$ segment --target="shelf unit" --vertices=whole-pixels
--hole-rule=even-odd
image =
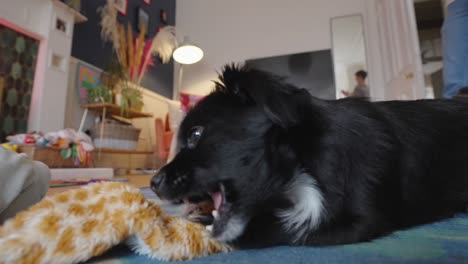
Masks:
[[[151,151],[135,151],[121,150],[107,149],[103,148],[101,149],[96,149],[99,151],[103,153],[116,154],[134,154],[149,155],[155,153]]]
[[[138,112],[133,110],[129,110],[122,113],[121,107],[117,105],[109,103],[96,103],[92,104],[88,104],[82,105],[82,108],[100,112],[106,112],[106,114],[119,117],[122,118],[128,119],[141,118],[146,118],[153,117],[152,113],[148,113]]]
[[[154,114],[146,113],[130,110],[123,112],[121,111],[121,107],[115,104],[107,103],[94,103],[90,104],[86,104],[81,107],[85,109],[83,114],[80,126],[78,131],[82,131],[89,110],[90,111],[101,113],[102,117],[101,125],[100,130],[100,138],[102,142],[103,136],[105,129],[105,121],[108,115],[126,119],[145,118],[152,118]],[[100,158],[102,152],[103,153],[131,155],[137,154],[141,155],[149,155],[153,153],[149,151],[133,151],[123,150],[101,149],[95,149],[98,153],[98,158]]]

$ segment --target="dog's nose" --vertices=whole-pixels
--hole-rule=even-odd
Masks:
[[[163,171],[159,171],[155,176],[154,175],[151,181],[151,189],[156,193],[157,193],[159,186],[164,182],[166,175],[167,174]]]

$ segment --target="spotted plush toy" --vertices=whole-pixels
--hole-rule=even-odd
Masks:
[[[188,221],[183,218],[166,215],[156,202],[146,200],[139,190],[123,183],[96,183],[77,189],[65,192],[46,198],[39,203],[6,222],[0,229],[0,264],[21,263],[75,263],[88,260],[92,257],[100,255],[112,247],[124,241],[128,244],[134,252],[162,260],[186,260],[211,254],[230,251],[230,247],[211,239],[204,226]]]

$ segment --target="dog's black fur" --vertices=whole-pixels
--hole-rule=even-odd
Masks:
[[[468,200],[468,104],[449,100],[391,101],[374,103],[355,98],[332,101],[320,100],[309,95],[307,91],[289,85],[279,78],[258,70],[227,65],[219,79],[215,90],[196,106],[183,121],[178,136],[179,150],[174,160],[167,165],[153,179],[153,190],[164,199],[173,200],[214,192],[222,188],[225,199],[219,218],[213,222],[213,236],[230,242],[242,248],[262,247],[277,245],[330,245],[368,241],[393,231],[450,217],[464,210]],[[293,208],[298,201],[288,197],[287,190],[298,174],[310,177],[322,195],[323,207],[319,223],[312,227],[306,222],[297,229],[285,228],[284,221],[277,216],[279,211]],[[233,224],[233,219],[239,220],[243,226]],[[222,236],[229,231],[229,237]]]

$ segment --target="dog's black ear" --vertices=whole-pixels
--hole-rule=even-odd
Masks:
[[[245,74],[247,71],[245,66],[241,67],[235,64],[229,64],[231,65],[226,65],[223,69],[222,73],[218,74],[219,76],[219,81],[215,81],[216,89],[217,91],[237,96],[242,99],[247,99],[245,93],[241,93],[240,87],[242,83],[245,78]]]
[[[229,65],[224,67],[223,73],[219,76],[220,82],[216,82],[217,90],[235,96],[245,104],[255,105],[263,109],[268,118],[274,123],[284,128],[289,127],[298,123],[301,117],[301,113],[306,106],[310,104],[311,96],[305,89],[299,89],[284,82],[282,78],[278,77],[266,72],[244,66],[240,67],[235,65]]]

